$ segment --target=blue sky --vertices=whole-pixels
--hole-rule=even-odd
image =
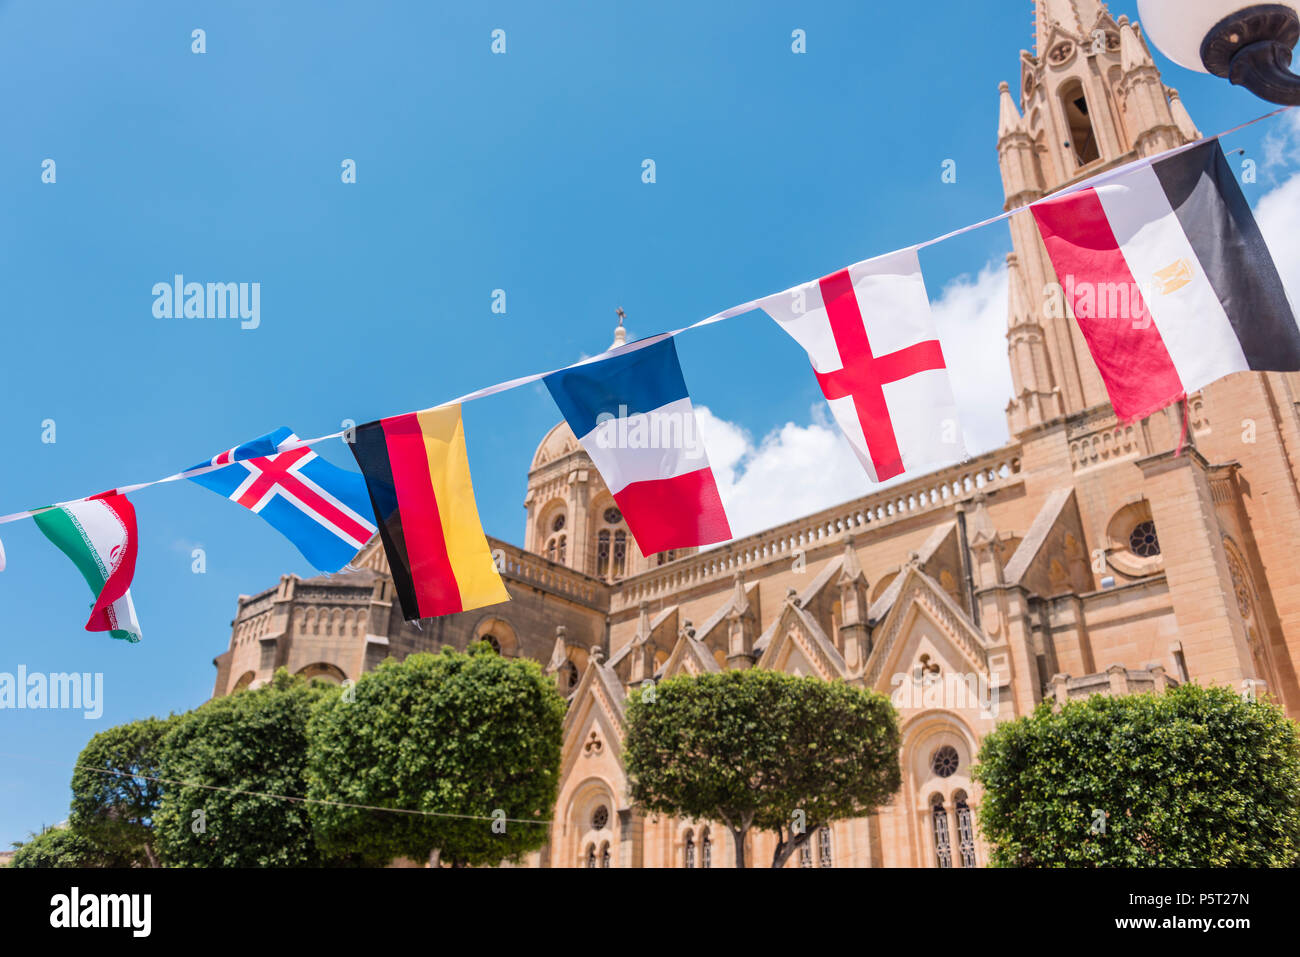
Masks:
[[[1017,82],[1019,49],[1032,45],[1030,0],[931,3],[918,23],[858,2],[470,3],[58,2],[0,2],[4,148],[0,153],[0,260],[4,297],[1,514],[161,476],[283,424],[311,436],[357,421],[424,408],[497,380],[560,366],[608,346],[619,305],[634,336],[659,332],[996,213],[1003,203],[995,151],[998,81]],[[238,594],[260,592],[286,573],[312,573],[294,549],[256,517],[188,482],[136,493],[141,552],[133,592],[146,639],[134,647],[82,632],[89,595],[73,568],[28,521],[0,527],[9,566],[0,576],[0,672],[103,672],[104,714],[97,722],[68,711],[0,711],[0,848],[66,816],[71,763],[90,735],[117,722],[194,707],[209,697]],[[696,404],[708,408],[710,452],[749,530],[870,490],[830,428],[802,351],[760,313],[690,333],[678,345]],[[1002,225],[922,253],[941,327],[964,347],[949,351],[973,446],[998,445],[1007,394],[999,265],[1010,240]],[[525,475],[535,445],[559,416],[542,388],[526,388],[465,407],[478,504],[488,533],[521,542]],[[151,286],[180,272],[193,281],[261,282],[261,325],[153,318]],[[1230,140],[1270,166],[1247,194],[1257,203],[1272,188],[1279,221],[1300,204],[1288,177],[1295,127],[1276,120]],[[1160,61],[1203,131],[1219,131],[1266,111],[1256,98]],[[192,548],[206,550],[207,573],[191,573]],[[793,29],[807,31],[807,54],[791,53]],[[490,33],[506,30],[506,54],[492,55]],[[344,159],[356,161],[357,183],[339,182]],[[206,54],[191,53],[193,29],[206,30]],[[40,182],[44,159],[56,160],[57,182]],[[490,311],[496,288],[506,290],[506,315]],[[321,451],[340,465],[352,463],[339,444]],[[655,160],[657,183],[641,182],[645,158]],[[43,420],[54,419],[57,442],[41,442]],[[957,183],[940,181],[948,159],[956,161]],[[1134,17],[1135,1],[1110,5]]]

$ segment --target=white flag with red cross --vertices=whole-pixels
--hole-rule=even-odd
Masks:
[[[949,376],[933,319],[916,249],[908,249],[855,265],[765,299],[758,304],[806,350],[832,413],[873,482],[880,482],[928,466],[966,458]]]

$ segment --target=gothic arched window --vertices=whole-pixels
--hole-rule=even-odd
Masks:
[[[711,868],[711,860],[712,846],[710,830],[708,828],[704,828],[701,833],[700,844],[700,867],[706,869]]]
[[[558,538],[558,562],[563,565],[566,561],[566,552],[567,554],[566,542],[567,536],[561,534]]]
[[[579,681],[579,674],[576,666],[572,661],[568,661],[563,667],[563,671],[565,675],[566,687],[569,692],[573,691],[576,687]]]
[[[938,868],[951,868],[953,864],[948,818],[942,798],[937,795],[933,799],[931,812],[932,826]]]
[[[1099,148],[1087,97],[1080,80],[1073,80],[1061,89],[1061,103],[1069,130],[1070,141],[1067,145],[1071,150],[1073,159],[1080,168],[1100,159]]]
[[[963,868],[976,868],[974,829],[972,813],[964,793],[959,791],[955,796],[956,816],[960,859]]]
[[[585,867],[591,869],[595,869],[597,866],[596,847],[594,843],[588,845],[585,860]]]
[[[807,841],[799,847],[798,856],[798,866],[801,868],[811,868],[813,865],[813,857],[811,841]]]
[[[613,559],[612,564],[612,576],[617,578],[624,575],[626,568],[627,546],[627,535],[625,531],[619,530],[614,533]]]
[[[601,869],[607,869],[611,867],[611,852],[609,842],[603,842],[601,850],[600,865]]]
[[[824,826],[817,831],[818,852],[819,866],[824,867],[829,867],[833,866],[833,862],[831,844],[831,832],[829,826]]]
[[[684,846],[684,868],[691,869],[695,867],[695,845],[693,831],[688,830],[685,837]]]
[[[501,646],[499,641],[493,634],[488,634],[481,637],[480,640],[487,642],[495,653],[499,655],[501,654]]]
[[[564,564],[566,559],[566,536],[562,533],[567,524],[567,518],[564,511],[560,511],[551,519],[549,526],[548,537],[545,548],[545,554],[548,560]]]
[[[598,533],[597,540],[596,575],[600,577],[607,577],[609,572],[610,550],[611,534],[609,530],[602,530]]]

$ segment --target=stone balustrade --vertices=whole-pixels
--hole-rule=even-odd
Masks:
[[[603,610],[608,607],[610,586],[601,581],[489,536],[489,542],[498,571],[507,579],[540,586],[584,604]]]
[[[860,535],[910,517],[956,504],[981,490],[1001,487],[1019,481],[1020,446],[1010,445],[950,467],[745,538],[667,564],[624,580],[615,596],[613,612],[637,607],[640,602],[733,576],[736,572],[759,567],[773,561],[789,561],[801,552],[840,542],[849,535]]]

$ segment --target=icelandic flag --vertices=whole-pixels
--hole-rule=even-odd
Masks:
[[[347,565],[376,532],[364,477],[338,467],[318,456],[309,446],[280,451],[281,447],[299,440],[290,429],[283,427],[192,466],[190,470],[211,466],[226,466],[189,478],[255,512],[291,541],[314,567],[324,572],[335,572]]]
[[[596,466],[644,555],[679,548],[708,545],[733,537],[707,456],[671,336],[632,347],[608,359],[588,361],[550,375],[544,380],[565,419]]]

